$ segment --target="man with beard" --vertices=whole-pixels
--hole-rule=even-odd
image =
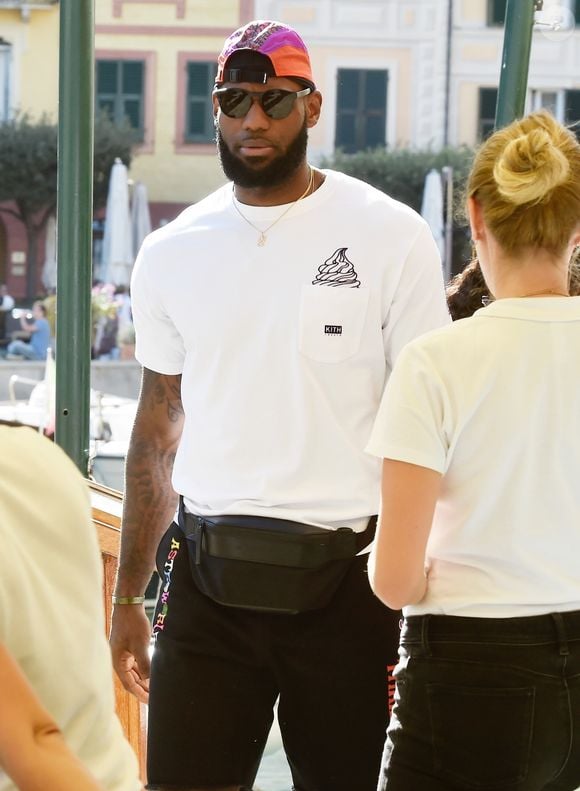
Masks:
[[[278,22],[254,21],[232,34],[219,57],[214,102],[218,150],[225,175],[232,181],[147,238],[139,254],[132,283],[137,358],[144,367],[140,402],[128,455],[121,552],[111,641],[116,669],[127,689],[149,703],[148,774],[150,789],[238,791],[252,786],[278,698],[280,726],[296,791],[373,791],[376,785],[384,732],[388,719],[389,669],[396,661],[399,615],[384,608],[372,597],[366,574],[366,551],[372,539],[379,498],[380,464],[364,452],[384,384],[401,347],[418,334],[448,322],[441,268],[430,230],[416,213],[360,181],[307,163],[307,133],[319,120],[322,97],[315,87],[306,46],[296,32]],[[162,587],[152,629],[156,640],[149,690],[149,624],[142,605],[144,591],[156,559]]]

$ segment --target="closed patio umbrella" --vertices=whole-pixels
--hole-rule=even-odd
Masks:
[[[128,172],[126,167],[118,157],[111,170],[106,210],[103,240],[101,279],[106,282],[118,285],[129,285],[134,258],[133,242],[129,202]]]
[[[431,169],[427,174],[425,182],[421,210],[421,214],[428,223],[440,253],[443,261],[445,258],[444,220],[443,207],[443,187],[441,175],[436,169]]]
[[[42,281],[45,288],[49,293],[56,288],[57,278],[56,234],[56,218],[52,214],[47,221],[46,229],[45,252],[45,257],[42,274]]]
[[[133,247],[134,254],[137,254],[144,239],[152,230],[146,185],[139,181],[134,184],[132,197],[131,210],[131,216]]]

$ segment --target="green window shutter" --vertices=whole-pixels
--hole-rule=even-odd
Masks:
[[[565,117],[564,119],[566,124],[575,124],[574,129],[575,134],[580,140],[580,89],[579,89],[565,91]]]
[[[386,115],[388,79],[388,72],[383,70],[338,69],[338,76],[335,139],[335,146],[349,153],[385,145]]]
[[[133,129],[142,129],[141,109],[142,105],[141,101],[137,99],[124,99],[122,107],[122,114],[124,118],[126,118]]]
[[[215,64],[211,62],[204,62],[192,61],[187,64],[187,85],[185,123],[185,132],[184,137],[186,142],[197,143],[211,143],[214,139],[214,131],[212,101],[212,93],[215,75]]]
[[[97,93],[115,94],[117,89],[118,71],[119,63],[116,61],[97,61]]]
[[[493,26],[504,25],[505,20],[507,0],[488,0],[488,25]]]
[[[493,132],[495,124],[495,118],[498,90],[497,88],[479,88],[479,106],[478,129],[478,136],[479,140],[484,140]]]
[[[144,61],[120,60],[98,60],[96,66],[96,107],[98,112],[106,111],[111,119],[116,124],[121,125],[128,122],[135,131],[136,140],[141,143],[144,138],[144,95],[145,65]]]
[[[122,61],[122,72],[123,76],[122,85],[122,90],[123,94],[130,94],[142,96],[143,92],[143,80],[144,72],[143,63],[139,61]]]

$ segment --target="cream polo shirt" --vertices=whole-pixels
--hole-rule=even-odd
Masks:
[[[58,724],[68,745],[107,791],[136,791],[141,788],[136,758],[123,733],[114,709],[113,679],[110,652],[105,633],[101,579],[102,569],[96,534],[91,521],[88,489],[79,472],[63,451],[31,429],[0,426],[0,640],[15,659],[43,704]],[[0,768],[0,791],[16,791],[16,787]]]
[[[580,609],[580,366],[580,298],[501,299],[467,318],[412,342],[402,353],[388,384],[367,450],[378,456],[408,462],[441,472],[444,476],[427,548],[428,592],[422,603],[405,608],[405,614],[437,613],[481,617],[510,617]]]
[[[364,452],[386,379],[402,346],[421,333],[449,322],[439,256],[427,224],[414,211],[364,183],[339,173],[325,170],[326,181],[315,193],[295,205],[267,234],[267,244],[258,247],[258,232],[240,217],[233,204],[232,187],[227,185],[186,211],[172,223],[148,237],[135,264],[132,287],[137,359],[147,368],[163,374],[181,374],[185,425],[174,466],[173,485],[184,497],[188,509],[199,514],[261,514],[331,527],[345,524],[361,530],[378,506],[380,463]],[[284,212],[285,207],[244,207],[244,215],[259,228],[265,228]]]

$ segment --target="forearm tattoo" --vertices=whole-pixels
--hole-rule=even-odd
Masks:
[[[177,496],[171,485],[171,476],[176,452],[180,438],[184,412],[181,400],[181,376],[163,376],[150,371],[144,371],[138,410],[127,459],[126,475],[118,585],[118,589],[134,588],[129,595],[137,595],[147,583],[154,565],[155,553],[160,538],[169,525],[177,504]]]

